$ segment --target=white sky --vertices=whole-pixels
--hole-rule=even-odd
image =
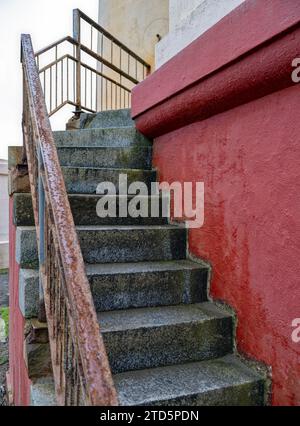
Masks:
[[[97,22],[98,10],[98,0],[0,0],[0,158],[7,159],[7,147],[10,145],[22,145],[21,123],[22,103],[22,78],[20,60],[20,33],[30,33],[35,51],[66,35],[72,35],[72,9],[79,8]]]

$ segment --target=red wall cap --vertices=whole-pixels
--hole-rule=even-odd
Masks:
[[[300,52],[296,42],[300,35],[297,29],[300,22],[300,2],[293,0],[248,0],[242,4],[141,83],[134,88],[132,98],[132,114],[140,131],[152,137],[156,136],[218,112],[218,108],[214,111],[213,102],[218,104],[230,99],[230,93],[225,93],[227,89],[233,94],[240,93],[242,103],[264,95],[292,84],[291,75],[292,70],[291,62]],[[223,104],[222,111],[239,103],[231,100],[227,106]],[[242,92],[248,87],[253,92],[242,96]],[[202,110],[203,106],[209,107],[210,112]],[[223,79],[226,84],[220,84],[219,78]],[[263,88],[258,88],[256,83],[262,84]],[[280,70],[280,77],[275,71]],[[261,73],[265,73],[262,79]]]

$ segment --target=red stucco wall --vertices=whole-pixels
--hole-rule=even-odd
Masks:
[[[30,381],[28,377],[27,368],[24,359],[24,318],[19,308],[19,296],[18,292],[19,286],[19,266],[15,259],[16,226],[13,223],[13,200],[10,196],[9,217],[9,287],[9,292],[10,314],[9,321],[9,373],[8,377],[10,382],[9,386],[12,392],[13,404],[17,406],[24,405],[29,405],[30,401]]]
[[[205,185],[205,223],[202,228],[189,231],[189,250],[192,254],[209,261],[212,266],[211,297],[225,301],[235,309],[238,317],[237,340],[239,350],[254,358],[272,366],[273,390],[273,404],[300,404],[300,344],[293,343],[291,337],[291,321],[300,316],[300,261],[300,228],[299,223],[300,201],[299,193],[300,171],[300,147],[299,142],[300,126],[298,118],[300,98],[300,88],[293,87],[168,134],[157,139],[154,144],[154,163],[160,172],[160,179],[170,181],[203,181]]]
[[[212,277],[210,291],[212,297],[226,302],[236,310],[238,319],[237,344],[239,351],[272,367],[272,404],[277,405],[300,405],[300,344],[292,341],[292,319],[300,317],[300,219],[300,199],[299,194],[300,170],[299,121],[300,87],[291,81],[291,61],[300,55],[300,2],[273,0],[256,1],[248,0],[133,90],[133,116],[139,129],[154,140],[154,163],[158,170],[160,180],[175,181],[202,181],[205,185],[205,222],[202,228],[189,230],[189,250],[191,254],[206,260],[212,265]]]

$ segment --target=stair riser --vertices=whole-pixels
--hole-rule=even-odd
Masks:
[[[165,228],[150,227],[146,229],[125,229],[112,229],[108,230],[102,229],[100,233],[93,230],[79,230],[78,233],[83,257],[86,263],[108,263],[131,262],[184,259],[186,256],[186,230],[182,228],[173,228],[171,229]],[[16,258],[21,268],[30,268],[35,269],[38,265],[38,260],[35,229],[17,228]]]
[[[81,114],[81,118],[80,122],[81,128],[108,128],[115,127],[134,126],[134,122],[131,118],[131,113],[130,109],[119,109],[121,110],[103,111],[100,115],[99,113],[93,114],[87,114],[85,113]]]
[[[207,300],[206,289],[207,291],[207,271],[203,270],[195,270],[191,271],[174,271],[152,272],[136,274],[124,274],[106,275],[90,278],[92,292],[96,311],[107,311],[123,309],[160,306],[196,303]]]
[[[106,169],[73,168],[72,168],[62,167],[64,177],[67,190],[68,193],[73,194],[96,194],[96,191],[99,184],[103,182],[110,182],[115,185],[117,195],[119,192],[119,174],[126,174],[128,186],[134,182],[142,182],[146,184],[149,195],[151,192],[151,182],[156,182],[156,172],[153,171],[122,169],[118,170]]]
[[[75,131],[60,131],[54,132],[54,138],[57,147],[79,147],[86,146],[95,147],[99,146],[114,147],[130,147],[138,145],[139,146],[151,146],[151,142],[147,139],[134,128],[125,128],[90,129]]]
[[[147,225],[162,225],[168,223],[168,217],[151,217],[151,202],[150,198],[148,199],[149,211],[149,217],[142,218],[144,217],[133,218],[129,216],[124,218],[120,217],[108,217],[102,218],[97,215],[97,204],[99,200],[99,196],[86,196],[82,195],[78,196],[74,195],[69,197],[70,204],[75,224],[79,226],[87,226],[91,225],[100,226],[125,226],[134,225],[138,226]],[[30,194],[14,194],[13,198],[14,200],[14,224],[17,226],[34,226],[34,220],[31,196]],[[117,215],[119,210],[118,208],[119,200],[117,197]],[[128,202],[130,200],[128,196]]]
[[[136,308],[197,303],[207,301],[206,289],[207,291],[207,271],[203,269],[195,270],[189,271],[171,271],[149,272],[130,274],[105,274],[96,276],[89,274],[88,275],[96,311],[106,311]],[[21,269],[19,281],[19,304],[22,314],[26,319],[38,317],[39,297],[39,280],[38,271]]]
[[[105,148],[89,148],[80,147],[76,148],[58,148],[58,153],[61,166],[88,167],[120,168],[147,169],[151,169],[151,148],[144,147],[116,148],[109,147]]]
[[[171,324],[163,326],[141,328],[110,332],[103,332],[103,336],[111,367],[113,373],[117,373],[139,369],[150,368],[187,362],[199,361],[219,357],[231,352],[232,348],[232,319],[228,317],[223,318],[217,318],[199,322]]]

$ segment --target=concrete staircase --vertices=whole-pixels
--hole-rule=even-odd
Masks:
[[[166,218],[99,218],[96,213],[96,205],[100,195],[95,194],[97,185],[103,181],[118,182],[119,173],[127,173],[129,181],[141,180],[149,186],[156,178],[156,173],[151,167],[151,144],[135,128],[127,110],[83,115],[81,121],[82,129],[77,131],[55,132],[55,138],[83,254],[94,300],[121,405],[263,405],[265,401],[265,377],[248,366],[234,353],[233,330],[233,316],[207,299],[208,267],[200,261],[196,263],[187,258],[187,232],[184,227],[171,225]],[[14,219],[17,226],[17,260],[20,265],[20,308],[27,319],[36,318],[38,308],[38,265],[36,240],[30,194],[16,193],[14,197]],[[43,350],[45,359],[39,374],[33,366],[32,405],[55,405],[51,376],[41,370],[49,370],[49,350]],[[47,346],[46,339],[41,339],[34,344]]]

